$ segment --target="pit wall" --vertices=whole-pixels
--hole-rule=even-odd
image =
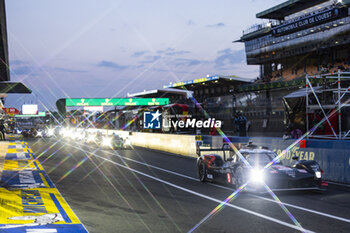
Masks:
[[[300,148],[300,144],[298,142],[295,147],[290,148],[286,154],[281,159],[284,165],[292,165],[295,161],[291,158],[296,155],[299,159],[310,160],[314,160],[318,162],[324,172],[325,179],[340,183],[350,184],[350,140],[320,140],[306,139],[306,148]],[[111,130],[97,130],[103,133],[111,134],[115,133],[120,135],[124,138],[129,138],[133,146],[137,146],[196,158],[196,143],[194,135],[161,134],[155,133],[146,133]],[[229,137],[230,141],[239,146],[239,144],[243,145],[250,141],[259,146],[265,146],[274,151],[278,154],[290,146],[295,141],[291,139],[285,141],[281,138],[263,137]],[[207,147],[221,148],[222,146],[223,140],[221,136],[202,136],[204,146]]]
[[[197,157],[196,152],[196,148],[195,137],[190,135],[181,135],[169,134],[147,133],[132,133],[131,142],[133,146],[145,147],[146,148],[158,150],[181,155],[193,157]]]
[[[133,146],[135,146],[147,148],[177,154],[185,156],[193,157],[197,158],[196,151],[196,147],[195,136],[191,135],[166,134],[155,133],[151,133],[133,132],[113,130],[95,129],[89,129],[89,131],[94,132],[100,131],[101,133],[111,135],[114,133],[119,135],[124,138],[128,138]]]

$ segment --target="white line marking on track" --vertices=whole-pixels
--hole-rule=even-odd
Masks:
[[[120,155],[116,153],[114,153],[107,151],[103,151],[114,155],[115,155],[120,158],[134,162],[138,164],[142,165],[162,171],[171,174],[199,182],[201,182],[196,178],[172,171],[155,166],[145,163],[126,157]],[[345,222],[350,223],[350,219],[345,219],[347,218],[340,217],[325,213],[310,209],[287,203],[283,202],[281,203],[284,204],[284,205],[290,207],[308,212],[330,218]],[[220,185],[216,184],[208,183],[208,185],[209,185],[224,189],[231,191],[234,191],[235,189]],[[252,194],[248,195],[253,196],[262,200],[263,200],[276,203],[278,202],[274,200],[273,199],[267,198]],[[82,148],[76,147],[77,148],[81,149]]]
[[[348,219],[340,217],[325,213],[309,209],[295,205],[283,202],[281,203],[287,206],[297,209],[316,214],[326,217],[335,219],[341,221],[345,222],[350,223],[350,219]],[[122,155],[117,154],[116,156],[117,156],[130,161],[146,166],[165,172],[182,177],[199,182],[199,180],[193,177],[188,176],[175,172],[168,170],[155,166],[145,163],[129,158],[121,156]],[[262,197],[257,195],[249,194],[250,195],[266,201],[277,203],[278,202],[274,200],[269,198]],[[234,191],[235,189],[216,184],[208,183],[210,185],[224,189],[231,191]]]
[[[186,188],[177,185],[161,179],[147,174],[129,167],[103,157],[98,155],[94,152],[94,156],[109,162],[117,166],[121,167],[138,174],[157,181],[163,183],[167,185],[191,194],[201,197],[205,199],[210,200],[219,204],[223,203],[222,202],[221,200],[202,194]],[[279,220],[247,209],[228,203],[224,204],[230,207],[247,213],[267,220],[284,226],[298,230],[304,232],[313,233],[313,231],[298,227],[298,226]],[[77,148],[81,149],[82,148],[76,147]],[[71,146],[74,147],[76,146]]]
[[[26,229],[26,233],[57,233],[57,230],[55,229]]]

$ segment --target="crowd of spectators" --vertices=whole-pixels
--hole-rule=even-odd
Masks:
[[[349,63],[345,62],[339,62],[332,65],[322,65],[320,72],[321,74],[326,73],[334,73],[338,72],[338,69],[341,72],[350,72],[350,68]]]
[[[331,73],[329,74],[336,73],[339,71],[342,72],[350,72],[350,63],[343,60],[336,60],[334,64],[326,64],[318,66],[316,65],[307,66],[304,70],[304,68],[295,67],[285,68],[273,71],[269,74],[268,74],[261,78],[259,77],[256,78],[255,82],[262,83],[266,83],[272,81],[288,81],[306,75],[315,75],[324,74]]]

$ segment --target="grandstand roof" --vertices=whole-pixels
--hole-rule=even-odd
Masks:
[[[289,0],[287,1],[282,3],[266,10],[256,14],[256,18],[273,19],[282,20],[286,16],[293,14],[297,12],[308,8],[321,3],[328,1],[329,0]]]
[[[165,89],[161,89],[145,91],[131,94],[129,94],[128,92],[127,97],[136,97],[151,98],[155,98],[155,97],[159,98],[168,96],[173,95],[181,95],[187,98],[192,95],[192,92],[190,91],[174,89],[166,88]]]
[[[8,82],[4,81],[6,82],[0,82],[0,92],[1,94],[6,93],[6,94],[9,93],[15,94],[13,93],[22,94],[28,94],[32,92],[29,88],[22,83],[18,82]]]
[[[176,88],[189,90],[193,90],[197,88],[198,86],[202,86],[223,85],[236,85],[247,84],[252,82],[251,80],[233,75],[231,76],[219,76],[215,75],[217,76],[211,76],[204,78],[197,79],[193,80],[180,82],[176,83],[170,83],[169,85],[165,85],[164,88]]]

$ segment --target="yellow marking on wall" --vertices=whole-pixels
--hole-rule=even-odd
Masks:
[[[39,169],[40,170],[44,170],[44,169],[38,160],[35,160],[36,163]]]
[[[33,160],[6,160],[3,167],[3,170],[14,170],[16,171],[28,169],[37,170],[37,169],[34,163],[33,164]],[[40,165],[37,162],[38,166]],[[42,169],[41,167],[38,168]]]
[[[29,155],[32,160],[36,160],[35,159],[33,154],[29,154]]]
[[[60,213],[55,204],[50,197],[50,193],[53,193],[64,210],[72,222],[71,224],[80,224],[80,222],[68,205],[59,193],[57,189],[53,188],[40,188],[36,189],[16,190],[8,190],[4,188],[0,188],[0,223],[3,224],[22,224],[31,223],[33,220],[13,220],[9,218],[20,216],[39,216],[47,213],[29,213],[24,211],[24,206],[22,201],[23,193],[22,191],[35,190],[39,192],[40,196],[46,211],[49,214]],[[69,224],[62,221],[53,224]]]
[[[27,153],[28,153],[29,150],[26,148],[19,149],[13,148],[8,148],[6,153],[24,153],[22,152]],[[32,153],[31,151],[30,153]]]
[[[50,186],[45,178],[45,176],[41,173],[39,173],[42,181],[43,181],[43,182],[45,186],[46,187],[50,187]]]
[[[7,149],[8,145],[7,147],[7,142],[0,142],[0,178],[1,180],[1,176],[5,161],[5,157]]]

